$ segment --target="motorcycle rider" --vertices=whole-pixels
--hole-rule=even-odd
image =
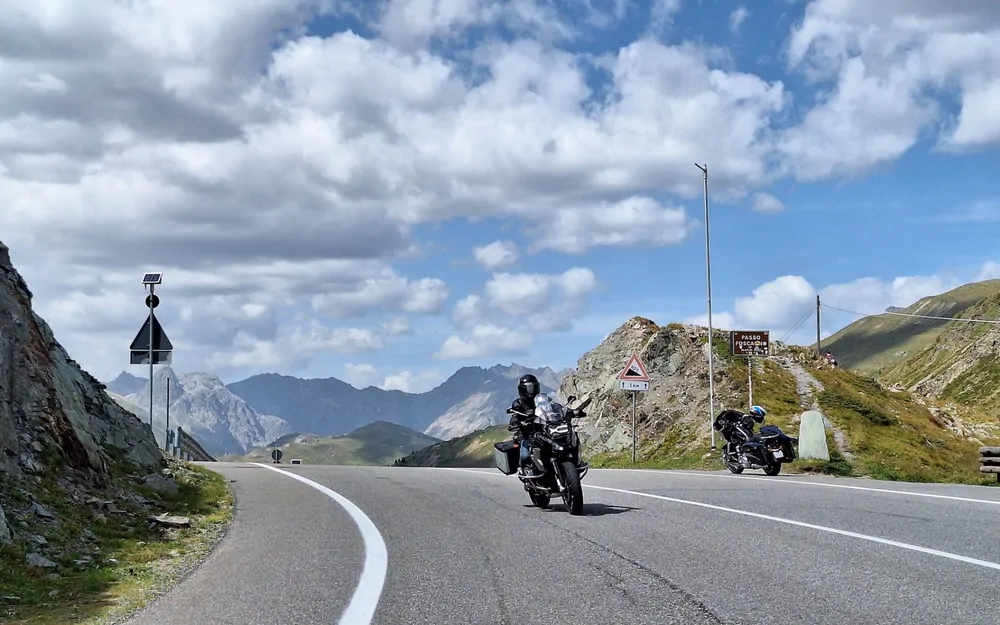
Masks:
[[[531,446],[530,441],[530,435],[538,428],[534,422],[535,404],[535,398],[541,391],[540,383],[535,375],[529,373],[520,377],[517,384],[518,397],[513,401],[510,410],[511,414],[508,429],[513,432],[513,440],[520,444],[519,475],[523,477],[533,477],[536,472],[530,461]]]

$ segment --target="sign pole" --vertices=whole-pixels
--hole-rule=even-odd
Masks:
[[[752,372],[753,360],[752,356],[747,358],[748,368],[748,378],[749,400],[749,406],[753,406],[753,393]]]
[[[637,435],[636,428],[636,391],[631,391],[632,399],[632,464],[634,465],[636,462]]]
[[[167,451],[169,451],[171,433],[170,426],[170,416],[169,412],[170,408],[170,379],[169,375],[166,379],[166,432],[165,436]]]
[[[646,368],[637,354],[633,354],[630,358],[625,367],[618,376],[620,389],[631,393],[632,407],[632,463],[636,464],[637,454],[637,435],[636,431],[637,411],[637,393],[649,391],[650,379]]]
[[[707,163],[703,166],[696,163],[696,167],[703,172],[704,194],[705,243],[707,301],[709,388],[709,428],[711,439],[711,449],[716,451],[715,430],[713,426],[715,417],[714,394],[714,358],[712,300],[711,281],[711,260],[710,247],[708,167]]]
[[[154,343],[153,330],[153,299],[155,284],[149,284],[149,297],[147,298],[149,309],[149,326],[150,328],[148,350],[149,366],[149,384],[150,388],[149,403],[149,423],[152,430],[153,425],[154,381],[154,371],[153,348]]]

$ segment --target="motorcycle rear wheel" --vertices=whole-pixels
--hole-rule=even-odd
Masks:
[[[582,514],[583,510],[583,494],[582,487],[576,467],[572,462],[566,461],[561,463],[561,468],[565,481],[565,487],[562,494],[564,505],[571,515],[577,516]]]
[[[764,468],[764,473],[769,476],[776,476],[780,473],[781,469],[781,463],[775,462]]]

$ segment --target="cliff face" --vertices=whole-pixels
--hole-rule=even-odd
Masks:
[[[593,395],[587,418],[578,422],[578,432],[590,453],[621,450],[631,445],[631,394],[620,390],[617,377],[633,354],[639,354],[652,381],[648,392],[636,393],[637,428],[640,440],[670,439],[672,445],[695,448],[709,436],[707,329],[677,324],[660,327],[650,320],[636,316],[613,332],[599,345],[582,356],[575,371],[563,378],[559,394],[562,399],[574,394],[581,399]],[[742,385],[732,383],[726,358],[715,358],[716,412],[745,403],[738,391],[742,391]],[[724,332],[716,332],[716,344],[726,341]]]
[[[49,326],[31,308],[32,295],[24,280],[11,264],[8,248],[0,242],[0,477],[20,478],[33,474],[54,473],[58,464],[60,471],[71,470],[93,484],[106,483],[109,459],[103,445],[115,447],[135,463],[153,470],[163,466],[164,460],[148,427],[115,403],[104,391],[101,383],[79,367],[55,339]],[[4,533],[0,523],[0,539]]]

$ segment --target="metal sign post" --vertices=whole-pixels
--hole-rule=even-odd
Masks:
[[[165,398],[166,404],[166,451],[170,452],[170,441],[172,433],[170,427],[170,378],[169,375],[166,379],[166,394]]]
[[[645,366],[637,354],[631,357],[619,376],[621,390],[630,391],[632,396],[632,463],[635,464],[637,459],[636,409],[637,401],[636,396],[638,392],[644,392],[649,391],[650,379]]]
[[[636,463],[637,448],[636,425],[636,391],[631,391],[632,401],[632,464]]]
[[[142,283],[149,291],[145,301],[149,311],[147,319],[133,340],[130,346],[130,364],[149,364],[149,422],[151,429],[153,425],[154,403],[154,364],[171,364],[173,346],[154,314],[154,310],[159,304],[159,298],[154,292],[155,286],[162,283],[162,272],[150,272],[143,275]]]
[[[769,345],[769,331],[739,331],[735,330],[730,332],[730,355],[747,358],[748,366],[748,379],[749,405],[753,406],[753,391],[752,377],[753,358],[758,357],[766,357],[770,354]]]

